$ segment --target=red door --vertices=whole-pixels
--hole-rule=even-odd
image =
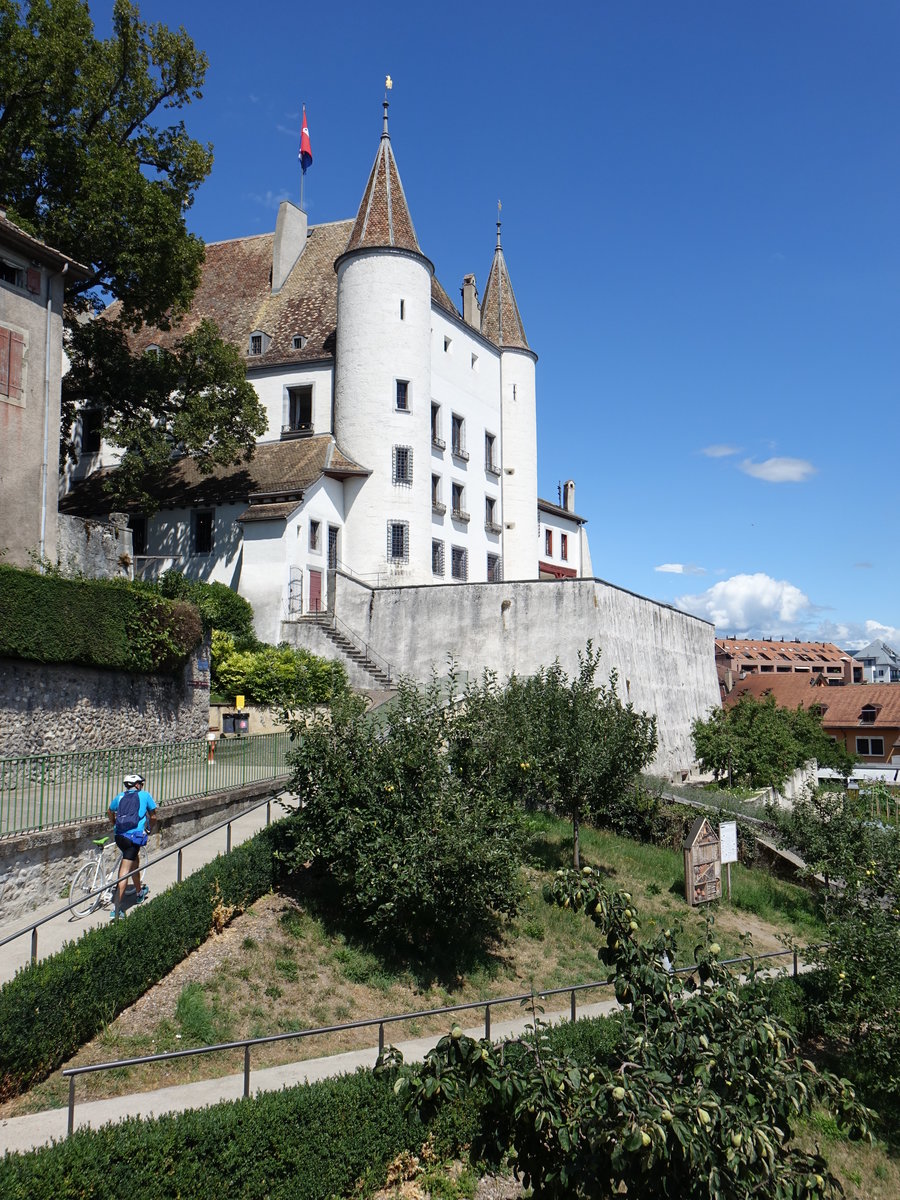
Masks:
[[[322,604],[322,571],[310,569],[309,574],[309,611],[314,612],[320,611]]]

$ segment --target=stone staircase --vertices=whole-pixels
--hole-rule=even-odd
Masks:
[[[325,612],[310,614],[304,618],[316,624],[343,656],[368,673],[376,685],[382,689],[389,689],[393,686],[390,664],[375,653],[347,627],[342,625],[332,614]]]

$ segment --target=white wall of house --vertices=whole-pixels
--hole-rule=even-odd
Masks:
[[[577,576],[582,577],[585,573],[582,566],[582,543],[580,523],[557,514],[539,510],[538,535],[538,549],[540,561],[575,571]],[[552,548],[548,554],[547,532],[551,533],[551,544]]]
[[[502,354],[501,377],[502,430],[503,461],[502,465],[504,577],[508,579],[534,579],[537,575],[537,451],[535,373],[535,357],[530,351],[506,350]]]
[[[319,572],[321,608],[327,605],[327,585],[329,529],[337,529],[337,553],[340,560],[344,521],[344,486],[340,481],[322,477],[305,492],[303,503],[289,519],[284,530],[285,560],[288,570],[286,604],[289,615],[296,616],[311,610],[310,571]],[[318,525],[314,546],[312,535],[313,522]]]
[[[284,428],[289,427],[289,389],[295,387],[312,386],[312,412],[313,434],[323,434],[332,432],[332,407],[333,369],[330,363],[298,366],[291,365],[262,370],[250,368],[248,377],[265,409],[268,423],[267,431],[260,440],[278,441]]]
[[[168,569],[178,570],[189,578],[222,583],[237,589],[240,578],[242,541],[241,528],[236,523],[237,516],[246,509],[246,503],[241,502],[206,508],[163,509],[147,520],[146,555],[136,557],[135,573],[146,578],[157,578]],[[212,548],[210,552],[199,552],[196,547],[196,514],[212,512]]]

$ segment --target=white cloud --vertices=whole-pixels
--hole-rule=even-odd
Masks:
[[[746,458],[740,465],[740,469],[747,474],[762,480],[775,483],[790,482],[803,482],[816,473],[816,468],[807,460],[785,457],[774,457],[758,463]]]
[[[675,602],[678,607],[713,622],[720,631],[738,635],[781,634],[796,636],[795,630],[808,619],[813,609],[809,599],[800,589],[787,581],[774,579],[763,573],[736,575],[715,584],[703,593],[678,597]]]
[[[728,444],[713,444],[702,449],[701,453],[707,457],[716,458],[726,457],[734,455],[740,452],[740,447],[733,446]]]
[[[665,563],[654,567],[654,570],[658,572],[685,575],[702,575],[706,573],[705,568],[692,564],[670,563]]]
[[[255,203],[269,209],[278,209],[282,201],[290,198],[290,193],[286,191],[276,192],[269,190],[264,193],[250,193],[249,198]]]

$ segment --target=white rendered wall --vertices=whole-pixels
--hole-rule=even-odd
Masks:
[[[499,468],[502,458],[500,403],[500,356],[497,349],[475,334],[465,325],[455,322],[439,309],[434,307],[432,318],[432,401],[440,406],[440,436],[447,446],[443,451],[432,447],[432,472],[441,477],[441,500],[448,507],[445,515],[432,514],[433,537],[445,542],[445,582],[451,582],[451,547],[465,547],[468,555],[468,581],[487,580],[487,553],[502,557],[501,535],[487,532],[485,528],[485,498],[490,495],[495,501],[495,522],[502,523],[501,477],[485,471],[485,433],[495,436],[494,458]],[[451,421],[453,413],[464,419],[464,447],[470,456],[466,459],[452,454]],[[469,513],[470,521],[466,523],[452,519],[452,487],[454,483],[464,486],[463,509]]]
[[[283,427],[289,424],[287,388],[292,387],[312,386],[312,421],[314,434],[331,433],[332,401],[332,367],[328,364],[304,366],[290,365],[249,373],[248,377],[265,409],[268,423],[266,432],[259,440],[276,441],[280,438]]]
[[[352,503],[347,505],[342,558],[350,571],[364,579],[410,583],[431,583],[431,294],[431,272],[426,260],[403,252],[376,250],[352,255],[341,262],[338,269],[338,312],[335,393],[335,436],[341,451],[373,472],[352,494]],[[408,522],[409,562],[390,563],[387,552],[388,522]],[[395,485],[392,480],[392,447],[409,446],[413,453],[412,485]],[[396,380],[409,382],[409,410],[396,409]]]
[[[658,717],[659,747],[654,767],[665,774],[688,768],[694,761],[690,724],[720,704],[714,654],[714,627],[710,623],[596,579],[577,579],[370,590],[338,573],[335,604],[338,617],[391,664],[393,671],[426,683],[433,665],[442,676],[450,654],[462,670],[478,677],[488,667],[505,680],[511,673],[530,674],[558,659],[570,676],[578,669],[577,656],[589,638],[602,653],[597,679],[605,682],[614,667],[618,673],[620,698]],[[302,645],[305,633],[303,625],[284,626],[283,635]]]
[[[302,613],[310,612],[310,570],[320,571],[321,575],[321,607],[327,606],[328,533],[330,526],[338,529],[338,561],[342,553],[344,515],[343,506],[343,485],[340,481],[323,477],[316,481],[305,493],[303,505],[287,521],[284,534],[287,575],[285,582],[285,606],[289,603],[291,588],[301,581]],[[313,550],[310,545],[310,528],[313,521],[319,522],[318,546]],[[291,616],[300,615],[295,609]]]
[[[578,522],[563,517],[556,514],[538,510],[538,548],[540,561],[575,571],[578,577],[583,576],[581,557],[581,540],[579,533],[581,527]],[[552,531],[552,552],[549,556],[546,552],[546,540],[545,535],[547,530]],[[562,556],[562,534],[567,535],[567,559]]]
[[[504,575],[506,579],[536,579],[538,574],[537,463],[537,445],[534,355],[526,351],[506,350],[502,353],[501,372],[502,434],[503,460],[502,464]]]
[[[280,632],[285,612],[285,582],[288,577],[286,562],[286,540],[283,536],[284,521],[255,521],[243,524],[243,550],[238,593],[253,605],[255,633],[263,642],[276,643],[281,640]]]
[[[157,578],[168,569],[180,571],[189,578],[210,582],[221,582],[237,590],[241,572],[241,527],[235,523],[236,517],[246,509],[246,504],[242,502],[199,511],[213,511],[212,554],[193,554],[192,508],[162,510],[147,520],[146,556],[137,556],[136,566],[144,578]]]

